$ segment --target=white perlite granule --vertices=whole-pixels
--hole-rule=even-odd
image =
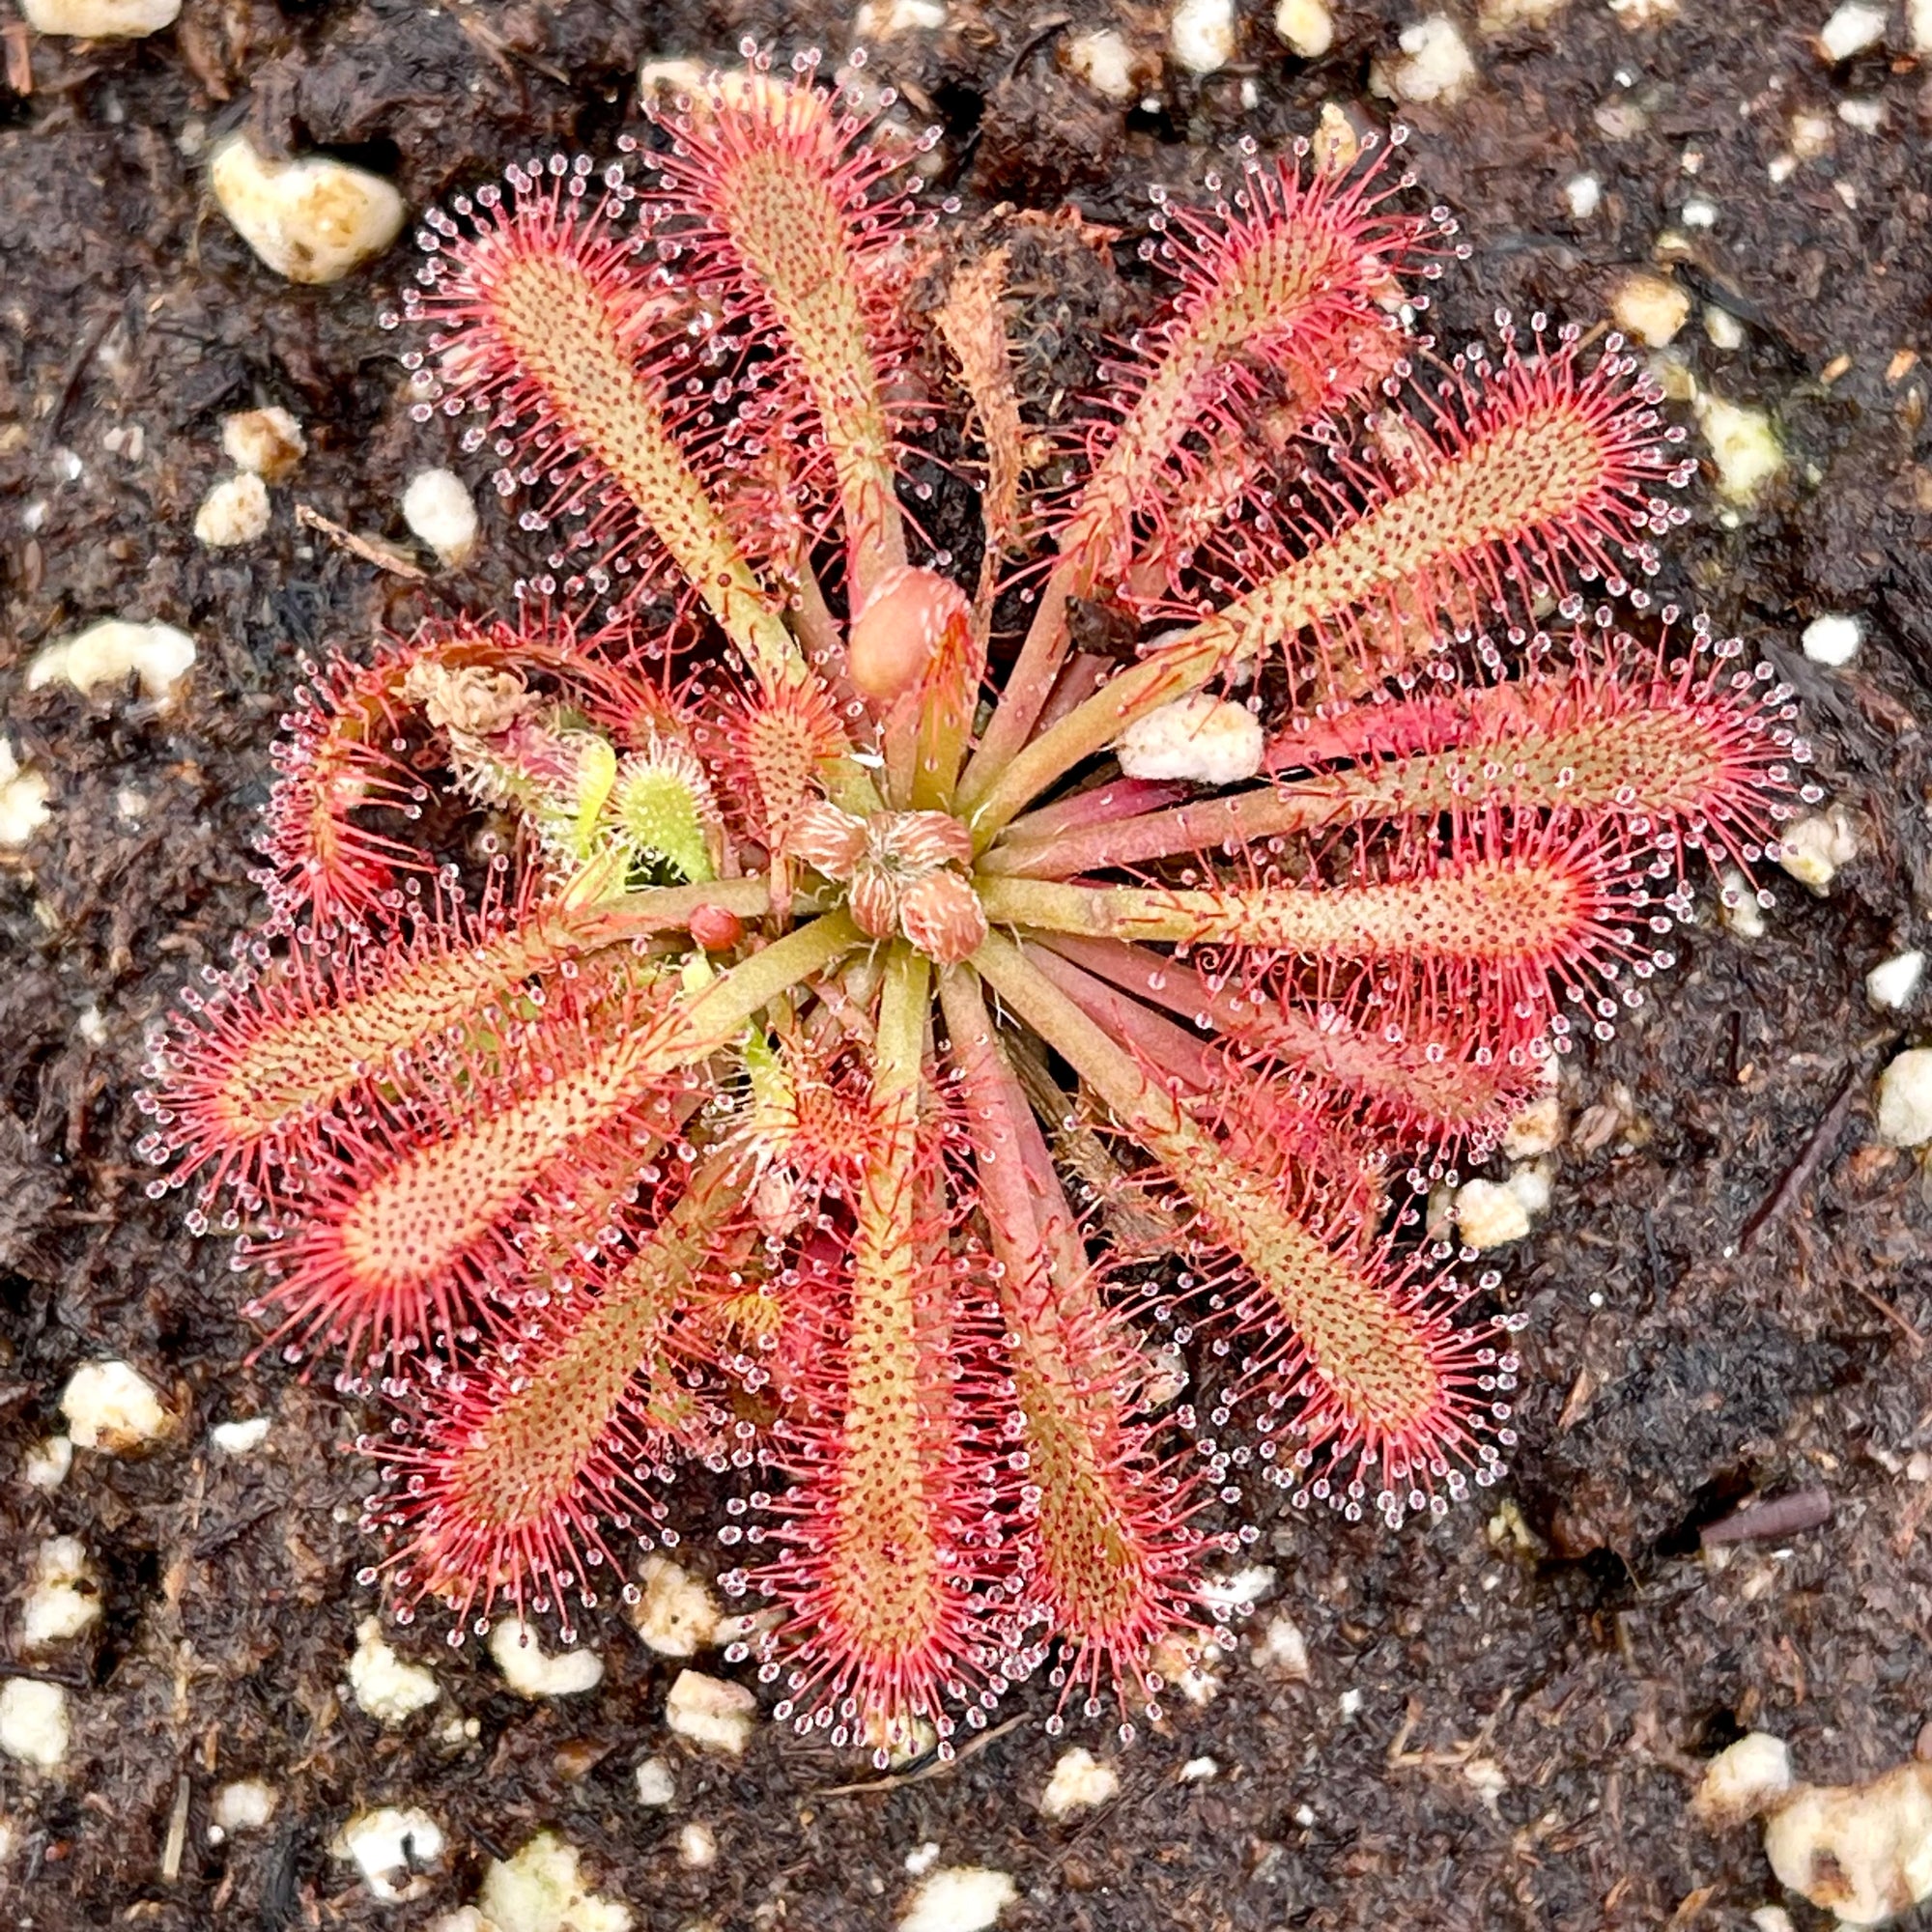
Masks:
[[[1453,20],[1438,14],[1404,29],[1397,40],[1404,59],[1371,65],[1370,91],[1381,96],[1418,104],[1451,99],[1465,90],[1477,77],[1477,67]]]
[[[10,1678],[0,1685],[0,1754],[41,1769],[52,1770],[65,1760],[71,1744],[67,1690],[59,1685],[22,1678]]]
[[[528,1698],[546,1698],[578,1694],[593,1689],[604,1677],[604,1664],[597,1653],[582,1648],[566,1650],[554,1656],[544,1653],[533,1631],[514,1615],[496,1623],[489,1635],[490,1653],[511,1688]]]
[[[470,559],[477,546],[478,517],[471,495],[460,477],[445,468],[417,472],[407,485],[402,500],[404,520],[413,534],[433,551],[446,567],[457,568]]]
[[[688,1669],[681,1671],[668,1693],[665,1717],[668,1729],[700,1747],[734,1756],[741,1755],[750,1741],[756,1705],[753,1692],[741,1686]]]
[[[1129,725],[1116,748],[1120,765],[1126,777],[1145,780],[1184,780],[1209,784],[1225,784],[1251,778],[1260,770],[1265,745],[1260,721],[1242,704],[1198,693],[1157,708]]]
[[[1199,76],[1217,71],[1235,56],[1237,39],[1233,0],[1180,0],[1170,19],[1170,47],[1179,66]]]
[[[1862,627],[1859,617],[1841,613],[1826,613],[1814,618],[1801,635],[1801,647],[1808,660],[1831,668],[1839,668],[1851,662],[1857,655],[1862,639]]]
[[[1882,42],[1887,26],[1887,14],[1883,7],[1848,0],[1848,4],[1838,7],[1824,23],[1818,38],[1820,49],[1831,63],[1837,64]]]
[[[436,1702],[440,1691],[433,1672],[401,1659],[384,1639],[380,1620],[370,1616],[357,1627],[357,1645],[348,1663],[348,1676],[354,1700],[360,1709],[385,1726],[398,1726],[416,1711]]]
[[[28,23],[39,33],[53,36],[89,39],[141,39],[171,26],[182,11],[182,0],[22,0],[22,11]]]
[[[42,648],[28,668],[27,686],[31,690],[63,680],[87,696],[99,689],[119,685],[131,672],[137,675],[145,696],[161,701],[172,697],[196,659],[196,648],[192,638],[171,625],[116,619],[101,620],[81,632]]]
[[[83,1449],[99,1448],[112,1454],[127,1454],[140,1449],[170,1433],[174,1420],[150,1383],[127,1361],[114,1359],[84,1363],[71,1376],[60,1399],[72,1444]]]
[[[214,198],[229,221],[265,265],[295,283],[331,283],[388,246],[402,229],[405,212],[402,198],[390,182],[328,156],[310,156],[284,161],[262,156],[244,133],[236,133],[216,148],[209,168]]]
[[[1002,1912],[1018,1898],[1018,1889],[1009,1874],[984,1867],[948,1867],[932,1872],[915,1891],[905,1914],[898,1922],[898,1932],[984,1932],[995,1924]]]
[[[223,451],[238,469],[253,473],[271,483],[282,480],[306,452],[306,439],[299,424],[289,412],[276,406],[230,414],[223,419],[221,440]]]
[[[1077,1813],[1099,1806],[1117,1795],[1120,1787],[1119,1774],[1110,1766],[1096,1760],[1086,1748],[1075,1747],[1063,1751],[1038,1803],[1041,1815],[1056,1823]]]
[[[209,548],[233,548],[255,541],[267,531],[271,515],[266,486],[260,475],[244,471],[220,480],[210,489],[198,508],[192,527],[197,540]]]

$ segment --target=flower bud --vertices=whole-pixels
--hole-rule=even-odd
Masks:
[[[790,819],[782,838],[784,853],[833,880],[849,879],[867,846],[866,822],[824,800],[810,800],[799,807]]]
[[[742,941],[745,929],[742,920],[726,907],[713,905],[697,907],[691,916],[689,929],[694,942],[708,952],[728,950]]]
[[[848,643],[848,668],[852,685],[877,710],[918,688],[937,656],[951,625],[971,626],[970,606],[958,585],[933,572],[909,565],[885,571],[851,626]]]
[[[852,919],[862,931],[876,939],[890,938],[897,931],[900,883],[869,858],[852,875],[848,903]]]
[[[899,892],[899,924],[905,938],[916,950],[942,964],[955,963],[969,956],[987,936],[988,923],[977,894],[968,880],[956,872],[935,871],[908,882]]]
[[[973,855],[971,833],[963,822],[948,813],[927,810],[874,814],[868,827],[873,850],[887,863],[908,873],[952,864],[970,865]]]

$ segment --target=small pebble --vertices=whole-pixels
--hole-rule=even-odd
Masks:
[[[1223,1657],[1219,1646],[1201,1633],[1172,1632],[1160,1638],[1153,1646],[1148,1659],[1152,1672],[1193,1705],[1203,1708],[1219,1696],[1222,1687],[1222,1677],[1216,1666]]]
[[[20,851],[30,842],[35,833],[49,821],[51,813],[47,803],[51,790],[47,780],[35,768],[19,766],[10,741],[0,736],[0,851]]]
[[[1855,821],[1842,806],[1833,806],[1824,812],[1809,814],[1781,829],[1778,839],[1778,864],[1790,875],[1820,896],[1828,895],[1837,871],[1860,856],[1861,845]]]
[[[1755,1932],[1795,1932],[1794,1923],[1789,1915],[1781,1906],[1768,1905],[1756,1909],[1749,1915],[1750,1922]]]
[[[680,1672],[668,1694],[665,1716],[668,1729],[701,1748],[737,1756],[743,1754],[751,1736],[756,1705],[755,1697],[744,1687],[687,1669]]]
[[[1857,616],[1838,613],[1827,613],[1814,618],[1801,635],[1801,647],[1808,661],[1833,668],[1838,668],[1850,663],[1858,654],[1862,639],[1862,625]]]
[[[937,31],[947,24],[947,8],[937,0],[864,0],[854,17],[854,32],[861,41],[884,40],[918,31]]]
[[[1050,1821],[1058,1822],[1082,1811],[1098,1807],[1116,1796],[1120,1787],[1119,1773],[1077,1746],[1062,1752],[1039,1801],[1040,1813]]]
[[[1116,749],[1122,771],[1132,779],[1184,780],[1208,784],[1225,784],[1251,778],[1259,772],[1264,754],[1264,734],[1259,719],[1242,704],[1198,693],[1159,707],[1127,726]]]
[[[665,1807],[674,1803],[676,1796],[675,1776],[671,1767],[664,1757],[654,1756],[641,1761],[634,1771],[639,1803],[650,1807]]]
[[[1861,0],[1847,0],[1847,4],[1838,7],[1826,21],[1818,37],[1818,44],[1826,60],[1835,66],[1882,41],[1886,32],[1887,16],[1884,7],[1861,4]]]
[[[534,1836],[508,1861],[492,1861],[477,1900],[486,1932],[630,1932],[634,1918],[625,1904],[591,1891],[582,1878],[579,1849],[547,1830]]]
[[[1520,27],[1539,27],[1547,25],[1563,10],[1568,0],[1480,0],[1477,13],[1478,30],[1487,36],[1502,34]]]
[[[711,1827],[694,1820],[683,1827],[678,1837],[678,1852],[680,1862],[689,1869],[698,1870],[707,1869],[716,1863],[719,1844]]]
[[[153,1386],[128,1362],[112,1359],[85,1363],[73,1373],[62,1393],[60,1404],[73,1446],[85,1449],[98,1448],[115,1456],[134,1453],[160,1439],[173,1429],[175,1418],[162,1405]]]
[[[267,483],[283,481],[307,451],[306,438],[298,422],[285,408],[270,407],[230,414],[223,418],[221,440],[223,451],[240,470],[260,476]]]
[[[1530,1160],[1552,1152],[1562,1144],[1565,1128],[1564,1109],[1560,1094],[1550,1090],[1526,1106],[1509,1122],[1499,1143],[1500,1152],[1513,1161]]]
[[[1921,55],[1932,54],[1932,0],[1906,0],[1906,16],[1913,51]]]
[[[29,24],[41,34],[84,39],[141,39],[171,26],[182,12],[182,0],[22,0],[22,11]]]
[[[384,1639],[380,1620],[370,1616],[357,1625],[357,1645],[347,1665],[350,1688],[356,1706],[385,1726],[398,1726],[416,1711],[436,1702],[439,1694],[437,1680],[430,1670],[404,1661]]]
[[[1248,1611],[1269,1595],[1276,1586],[1277,1573],[1271,1566],[1256,1564],[1248,1566],[1228,1576],[1204,1577],[1199,1590],[1200,1602],[1212,1613]]]
[[[333,1858],[355,1864],[372,1895],[385,1903],[399,1903],[425,1895],[432,1887],[429,1879],[412,1868],[436,1863],[445,1844],[441,1829],[432,1817],[417,1807],[381,1806],[355,1814],[343,1827],[328,1846]]]
[[[1691,1800],[1692,1814],[1709,1830],[1730,1828],[1761,1812],[1789,1789],[1792,1777],[1787,1747],[1782,1741],[1768,1733],[1749,1732],[1709,1761],[1702,1780]]]
[[[1512,1186],[1478,1178],[1463,1184],[1455,1194],[1455,1212],[1462,1243],[1481,1252],[1522,1238],[1530,1232],[1530,1214],[1520,1195]]]
[[[640,1598],[630,1613],[633,1624],[644,1644],[659,1655],[686,1659],[716,1641],[721,1610],[706,1585],[665,1555],[651,1554],[640,1567]]]
[[[1275,11],[1273,24],[1276,35],[1291,51],[1302,59],[1315,60],[1328,52],[1333,43],[1335,25],[1326,0],[1280,0]]]
[[[406,209],[394,185],[380,177],[325,156],[279,161],[260,156],[245,133],[236,133],[217,146],[210,163],[210,177],[215,200],[235,229],[268,267],[294,282],[308,284],[331,283],[390,245],[402,228]]]
[[[1732,403],[1707,391],[1699,394],[1694,405],[1699,426],[1710,448],[1718,475],[1719,494],[1732,503],[1748,503],[1783,467],[1783,452],[1769,416],[1762,411]]]
[[[1886,1068],[1878,1083],[1877,1130],[1880,1141],[1902,1149],[1919,1146],[1932,1139],[1932,1048],[1912,1048],[1898,1055]]]
[[[1766,928],[1757,891],[1737,867],[1727,867],[1720,877],[1719,905],[1721,923],[1735,936],[1747,942],[1763,938]]]
[[[10,1678],[0,1685],[0,1755],[43,1769],[54,1769],[65,1760],[71,1743],[67,1691],[63,1687],[31,1679]]]
[[[1703,311],[1702,321],[1707,338],[1715,348],[1728,353],[1739,349],[1745,341],[1745,331],[1742,324],[1726,311],[1714,305],[1707,305]]]
[[[1838,120],[1857,130],[1866,134],[1876,134],[1885,124],[1885,102],[1876,99],[1853,99],[1839,102],[1836,111]]]
[[[1611,313],[1619,327],[1652,348],[1662,348],[1670,342],[1682,328],[1690,311],[1690,297],[1670,278],[1643,271],[1625,276],[1611,296]]]
[[[81,1540],[69,1535],[43,1540],[36,1554],[33,1584],[22,1607],[21,1645],[27,1652],[41,1652],[78,1638],[100,1617],[102,1607],[98,1584]]]
[[[77,634],[43,647],[29,665],[26,683],[30,691],[63,680],[87,696],[99,688],[119,686],[131,671],[138,677],[145,696],[161,702],[173,697],[196,658],[196,647],[190,636],[167,624],[104,619]]]
[[[210,1810],[209,1836],[213,1843],[238,1832],[263,1829],[271,1821],[278,1803],[277,1793],[261,1779],[242,1779],[222,1785],[214,1792]]]
[[[251,1453],[265,1442],[271,1426],[270,1417],[260,1416],[221,1423],[211,1430],[209,1438],[215,1448],[225,1454],[238,1456]]]
[[[1883,1009],[1897,1010],[1909,1006],[1922,978],[1926,953],[1917,949],[1902,952],[1886,959],[1867,973],[1864,981],[1866,995],[1871,1004]]]
[[[1782,1884],[1836,1916],[1840,1926],[1870,1926],[1883,1923],[1932,1895],[1932,1765],[1910,1761],[1861,1784],[1842,1786],[1796,1785],[1765,1824],[1765,1851],[1774,1872]]]
[[[1220,1769],[1217,1761],[1210,1756],[1204,1755],[1193,1758],[1184,1763],[1178,1774],[1178,1781],[1190,1784],[1211,1781],[1218,1776]]]
[[[1005,1909],[1018,1899],[1018,1888],[1009,1874],[985,1867],[946,1867],[930,1873],[915,1892],[898,1923],[898,1932],[988,1932]]]
[[[1170,46],[1178,64],[1191,73],[1204,76],[1218,70],[1234,57],[1237,43],[1233,0],[1179,0],[1170,18]]]
[[[413,474],[402,497],[402,513],[411,531],[433,551],[445,567],[457,568],[468,562],[476,551],[479,523],[473,500],[463,480],[448,469],[434,469]]]
[[[1288,1614],[1278,1614],[1270,1618],[1263,1630],[1253,1651],[1253,1660],[1256,1664],[1294,1681],[1305,1681],[1309,1675],[1309,1660],[1306,1639],[1298,1627]]]
[[[1073,37],[1066,44],[1066,60],[1072,72],[1102,98],[1121,102],[1131,99],[1136,92],[1133,55],[1125,40],[1113,28],[1102,28]]]
[[[57,1489],[71,1471],[73,1458],[73,1443],[66,1435],[53,1435],[29,1447],[22,1460],[21,1477],[29,1487],[46,1492]]]
[[[554,1655],[544,1652],[533,1630],[514,1615],[496,1622],[489,1635],[490,1653],[511,1688],[527,1698],[545,1698],[579,1694],[594,1688],[604,1677],[603,1660],[589,1649],[574,1648]]]
[[[1598,177],[1592,174],[1579,174],[1570,179],[1563,191],[1565,201],[1572,217],[1579,221],[1588,219],[1598,212],[1602,202],[1602,185]]]
[[[1453,20],[1437,14],[1403,29],[1397,41],[1403,59],[1371,64],[1370,90],[1379,96],[1415,103],[1454,99],[1477,78],[1477,67]]]
[[[259,475],[243,471],[217,481],[204,497],[194,518],[193,532],[198,541],[211,548],[231,548],[255,541],[266,532],[271,517],[267,488]]]
[[[923,1877],[937,1864],[941,1849],[936,1840],[925,1840],[907,1855],[903,1862],[907,1874],[916,1877]]]

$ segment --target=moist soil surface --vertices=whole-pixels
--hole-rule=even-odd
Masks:
[[[1499,1263],[1526,1365],[1508,1482],[1478,1504],[1397,1534],[1250,1499],[1269,1584],[1249,1634],[1287,1617],[1306,1638],[1306,1674],[1255,1659],[1253,1634],[1129,1749],[1098,1719],[1051,1739],[1043,1684],[1014,1692],[996,1735],[957,1763],[894,1778],[766,1724],[740,1762],[689,1753],[663,1727],[674,1662],[652,1655],[613,1611],[589,1634],[609,1671],[592,1693],[531,1704],[427,1619],[389,1640],[437,1672],[439,1705],[385,1731],[348,1698],[344,1666],[375,1598],[358,1584],[356,1414],[255,1344],[222,1241],[192,1239],[134,1156],[143,1031],[261,909],[250,840],[300,656],[440,611],[505,609],[528,541],[485,488],[485,546],[470,567],[406,582],[296,523],[298,501],[354,531],[408,545],[397,503],[412,471],[454,457],[445,424],[412,422],[397,341],[377,325],[412,265],[405,242],[336,287],[294,288],[257,263],[205,192],[206,150],[234,125],[389,173],[415,209],[557,147],[602,155],[637,120],[639,59],[733,60],[739,38],[846,50],[846,11],[610,0],[463,6],[190,0],[179,25],[146,42],[92,44],[0,29],[0,695],[13,752],[49,780],[51,819],[0,871],[0,1491],[5,1664],[67,1686],[73,1743],[59,1771],[0,1764],[0,1914],[21,1928],[419,1926],[471,1899],[486,1862],[554,1826],[639,1927],[883,1928],[906,1909],[909,1854],[1012,1875],[1003,1929],[1737,1927],[1780,1897],[1801,1929],[1830,1922],[1771,1877],[1754,1828],[1711,1836],[1686,1813],[1702,1759],[1752,1726],[1781,1734],[1804,1777],[1851,1781],[1908,1759],[1932,1710],[1932,1208],[1919,1161],[1875,1142],[1875,1076],[1925,1019],[1871,1006],[1862,976],[1927,935],[1932,690],[1932,435],[1923,426],[1932,320],[1925,129],[1932,77],[1891,38],[1833,69],[1811,41],[1826,7],[1500,6],[1549,18],[1463,31],[1479,71],[1461,99],[1409,106],[1414,166],[1473,244],[1443,280],[1435,325],[1446,345],[1486,331],[1498,305],[1593,324],[1625,274],[1662,258],[1692,309],[1670,353],[1702,389],[1770,413],[1786,464],[1750,507],[1721,508],[1708,456],[1658,588],[1709,611],[1799,692],[1823,778],[1860,849],[1822,896],[1767,868],[1778,901],[1748,942],[1705,914],[1649,1003],[1569,1062],[1552,1208]],[[1162,16],[952,1],[946,22],[875,44],[874,71],[945,129],[934,185],[972,221],[1007,202],[1118,227],[1118,274],[1042,275],[1026,295],[1049,401],[1156,297],[1135,251],[1151,182],[1188,191],[1248,133],[1269,151],[1311,129],[1326,99],[1374,119],[1369,70],[1414,15],[1393,0],[1338,0],[1331,50],[1303,62],[1246,6],[1234,59],[1203,78],[1165,59]],[[171,1442],[140,1460],[84,1450],[51,1492],[21,1476],[76,1364],[110,1355],[137,1364],[182,1417]],[[213,552],[191,536],[228,411],[273,402],[301,419],[311,445],[257,544]],[[181,700],[25,684],[36,649],[105,614],[163,620],[193,634],[199,654]],[[82,1644],[29,1664],[17,1652],[30,1551],[57,1532],[81,1537],[99,1571],[105,1613]],[[447,1839],[416,1900],[380,1904],[329,1842],[355,1810],[419,1805]],[[1829,1498],[1828,1520],[1706,1554],[1699,1533],[1748,1498],[1809,1490]],[[1067,1741],[1116,1765],[1119,1795],[1059,1825],[1037,1803]],[[1123,107],[1074,77],[1068,46],[1105,23],[1128,44],[1140,94]],[[213,1792],[248,1776],[280,1794],[269,1826],[211,1841]],[[1847,668],[1807,664],[1797,638],[1823,611],[1857,613],[1864,644]],[[255,1414],[273,1424],[254,1454],[220,1454],[210,1427]],[[641,1806],[634,1767],[663,1752],[676,1801]],[[716,1834],[716,1862],[694,1869],[678,1847],[694,1819]],[[699,1530],[717,1499],[695,1484],[678,1504]],[[1565,185],[1588,173],[1601,204],[1574,214]],[[1739,347],[1710,339],[1712,307],[1743,326]],[[1872,103],[1876,132],[1836,117],[1842,102]]]

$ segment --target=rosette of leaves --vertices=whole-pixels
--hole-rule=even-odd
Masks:
[[[1174,288],[1066,432],[1028,423],[1014,376],[1008,249],[963,255],[904,185],[922,147],[800,62],[787,79],[757,59],[670,111],[622,162],[536,162],[428,217],[412,323],[418,414],[457,419],[547,554],[516,622],[454,621],[320,670],[291,720],[267,834],[270,915],[239,970],[155,1042],[152,1155],[240,1233],[261,1317],[293,1356],[325,1348],[393,1421],[364,1444],[389,1474],[368,1512],[401,1612],[433,1596],[479,1631],[499,1604],[562,1617],[623,1584],[627,1542],[673,1541],[665,1486],[688,1457],[756,1485],[729,1509],[727,1583],[779,1612],[753,1648],[781,1718],[887,1751],[929,1724],[943,1744],[1045,1659],[1062,1689],[1150,1703],[1156,1642],[1202,1620],[1203,1558],[1253,1533],[1205,1526],[1244,1468],[1352,1516],[1437,1511],[1501,1468],[1517,1361],[1412,1225],[1407,1190],[1488,1148],[1571,1039],[1636,1002],[1690,905],[1686,853],[1760,858],[1801,780],[1788,692],[1635,589],[1690,468],[1615,337],[1588,360],[1569,330],[1442,359],[1413,326],[1454,236],[1382,150],[1349,169],[1248,155],[1204,209],[1161,206],[1143,252]],[[909,473],[949,412],[980,452],[980,554],[964,582],[919,529]],[[424,830],[456,806],[510,828],[480,900]],[[1209,1414],[1174,1403],[1164,1353],[1196,1341],[1225,1360]],[[1094,609],[1143,641],[1124,665],[1074,641]],[[584,631],[550,609],[601,594],[617,614]]]

